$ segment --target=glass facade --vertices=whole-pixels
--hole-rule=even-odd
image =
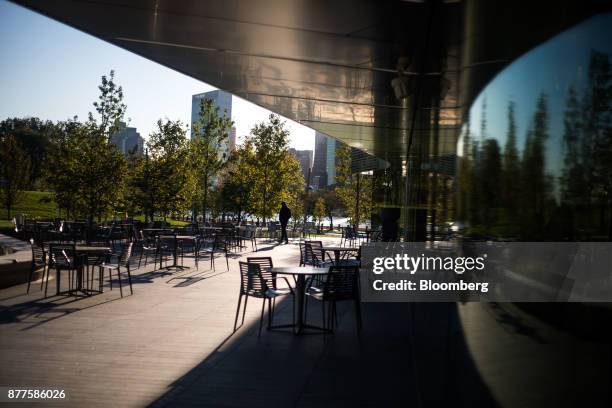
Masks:
[[[471,106],[457,145],[457,186],[456,205],[457,217],[467,236],[476,239],[551,241],[599,241],[612,239],[612,41],[612,14],[601,14],[557,35],[519,58],[496,76],[481,92]]]

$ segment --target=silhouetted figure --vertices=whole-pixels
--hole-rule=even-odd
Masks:
[[[279,212],[279,220],[281,224],[282,234],[279,242],[283,242],[288,243],[287,226],[288,222],[291,217],[291,211],[287,206],[285,202],[282,202],[280,211]]]

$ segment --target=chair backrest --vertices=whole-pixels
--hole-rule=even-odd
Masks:
[[[132,253],[133,243],[131,242],[127,244],[126,244],[122,250],[119,256],[118,264],[127,267],[129,263]]]
[[[276,289],[276,280],[274,274],[268,270],[273,267],[273,262],[271,257],[247,257],[247,263],[254,264],[258,264],[260,267],[260,272],[262,276],[266,281],[268,286],[273,289]]]
[[[239,263],[241,278],[241,293],[256,296],[265,296],[266,291],[268,290],[268,286],[261,273],[261,268],[259,264],[239,261]]]
[[[75,267],[78,260],[75,244],[50,244],[49,255],[50,265],[54,266]]]
[[[323,290],[323,296],[328,299],[333,300],[341,300],[358,299],[358,267],[354,265],[335,265],[330,267]]]
[[[233,238],[229,235],[219,233],[215,235],[215,238],[213,244],[213,251],[217,251],[228,252],[229,241]]]
[[[35,242],[35,240],[30,238],[30,242],[32,251],[32,263],[35,265],[44,265],[46,261],[46,253],[44,247],[44,246],[39,243]]]
[[[304,250],[303,263],[306,265],[317,265],[321,261],[320,257],[321,245],[317,245],[317,241],[306,241],[304,244]]]

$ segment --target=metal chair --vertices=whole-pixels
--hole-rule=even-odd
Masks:
[[[42,292],[45,277],[45,273],[47,273],[47,282],[48,280],[48,275],[47,254],[44,248],[44,245],[35,242],[33,238],[30,241],[32,253],[32,257],[31,270],[29,276],[27,289],[26,294],[29,294],[31,283],[35,272],[38,268],[43,267],[43,272],[41,280],[41,285],[40,289]]]
[[[117,274],[121,297],[123,297],[122,289],[121,274],[121,269],[122,267],[126,269],[131,294],[133,294],[133,290],[131,278],[130,267],[130,260],[132,253],[133,243],[129,242],[123,248],[121,252],[118,256],[117,263],[106,263],[106,262],[101,265],[101,268],[109,271],[110,285],[112,291],[112,271],[116,269]]]
[[[241,325],[244,323],[246,308],[249,297],[262,298],[262,305],[258,336],[260,338],[264,315],[266,302],[268,302],[268,329],[272,329],[273,316],[274,310],[272,307],[272,300],[279,296],[285,295],[288,293],[283,293],[278,290],[269,287],[268,282],[262,273],[262,269],[259,263],[239,262],[241,279],[240,286],[239,299],[236,312],[234,328],[236,332],[242,297],[245,297]]]
[[[56,269],[56,280],[57,294],[60,294],[61,282],[61,271],[68,271],[69,287],[72,288],[74,278],[81,267],[81,263],[76,252],[76,248],[74,244],[50,244],[49,255],[49,274],[51,269]],[[45,297],[47,293],[48,278],[45,287]]]
[[[334,328],[337,323],[336,304],[339,301],[353,301],[354,303],[357,328],[359,332],[362,330],[362,322],[360,304],[360,300],[358,276],[359,270],[357,266],[351,265],[335,265],[330,267],[329,271],[323,284],[315,290],[307,290],[306,296],[322,302],[322,315],[323,327],[333,333]],[[332,304],[328,306],[327,317],[325,307],[326,302]]]

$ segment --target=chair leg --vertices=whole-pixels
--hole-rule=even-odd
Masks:
[[[259,324],[259,328],[258,339],[261,335],[261,333],[263,321],[265,309],[266,299],[264,298],[263,297],[262,306],[260,320]]]
[[[58,268],[56,268],[56,283],[57,291],[58,295],[60,291],[60,274],[61,276],[60,269]]]
[[[31,269],[29,276],[28,283],[27,287],[26,294],[29,294],[29,290],[30,290],[31,283],[35,269],[35,265],[33,263]]]
[[[226,252],[225,256],[226,260],[227,271],[229,271],[229,264],[228,255]]]
[[[239,298],[238,304],[237,306],[235,320],[234,327],[234,331],[236,331],[238,318],[241,304],[242,298],[243,295],[241,294],[240,293]]]
[[[99,291],[102,292],[103,290],[103,269],[100,265],[99,267],[98,276]]]
[[[133,290],[131,278],[131,274],[129,265],[128,263],[127,269],[128,279],[130,290],[130,294],[133,295]]]
[[[120,267],[118,267],[117,270],[118,281],[120,292],[120,296],[123,297],[122,290],[122,285],[120,273]]]
[[[245,324],[244,323],[246,311],[247,304],[249,296],[247,295],[245,295],[245,300],[243,308],[243,314],[241,324],[241,326]]]
[[[355,308],[357,327],[358,331],[361,332],[362,330],[362,320],[360,304],[359,299],[356,299],[355,302]]]
[[[272,318],[273,313],[272,304],[272,299],[268,299],[268,325],[267,329],[270,330],[271,330],[272,323],[273,317]]]
[[[113,281],[112,274],[112,270],[110,269],[108,269],[109,273],[109,279],[110,289],[113,290],[113,286],[112,279]]]
[[[48,268],[46,264],[43,267],[43,272],[41,281],[41,285],[40,289],[42,292],[44,282],[45,280],[45,275],[46,271],[48,274]]]

